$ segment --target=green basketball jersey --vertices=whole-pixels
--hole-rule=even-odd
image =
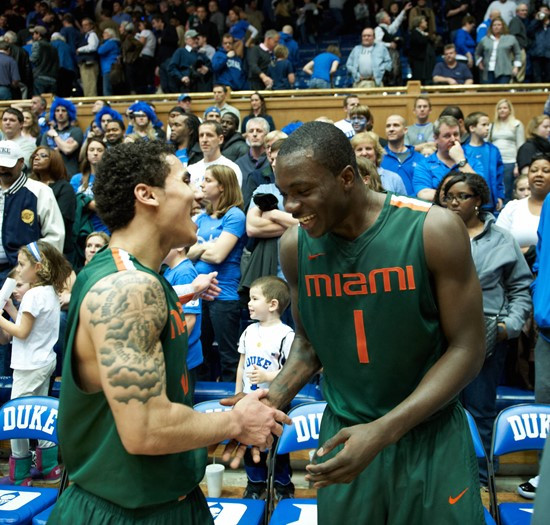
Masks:
[[[174,501],[193,490],[203,478],[207,459],[206,448],[175,454],[151,456],[129,454],[122,444],[108,403],[102,391],[90,394],[83,391],[77,384],[73,359],[73,346],[77,330],[81,305],[87,292],[101,279],[118,271],[139,270],[155,276],[164,289],[169,315],[160,337],[165,363],[167,396],[171,402],[192,406],[192,395],[188,387],[188,372],[186,367],[187,333],[181,305],[175,292],[165,279],[139,263],[134,257],[119,249],[105,249],[94,256],[93,260],[80,273],[73,288],[68,318],[68,324],[60,401],[58,430],[63,459],[71,480],[89,492],[126,508],[136,508]]]
[[[320,359],[324,372],[324,394],[333,413],[349,425],[368,422],[383,416],[413,392],[425,374],[440,357],[447,347],[440,327],[438,310],[433,293],[424,253],[423,226],[430,204],[415,199],[388,194],[379,217],[370,228],[351,242],[330,233],[316,239],[310,237],[300,228],[298,237],[299,309],[301,320],[308,338]]]

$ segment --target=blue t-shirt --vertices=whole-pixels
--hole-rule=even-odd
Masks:
[[[188,157],[187,148],[183,148],[176,151],[175,152],[175,156],[181,161],[185,168],[186,166],[187,168],[188,161]]]
[[[452,78],[459,84],[464,84],[466,80],[473,79],[472,74],[468,67],[464,63],[457,62],[455,68],[449,68],[446,63],[440,62],[435,65],[432,76],[440,76],[448,78]]]
[[[202,300],[198,299],[190,301],[183,305],[184,314],[192,314],[196,315],[196,321],[193,330],[189,335],[188,344],[187,367],[190,370],[200,365],[203,361],[202,346],[200,338],[201,334]],[[198,274],[196,268],[189,259],[185,259],[173,268],[168,268],[164,271],[163,276],[172,286],[190,284]]]
[[[288,77],[289,74],[294,72],[293,67],[291,63],[288,59],[278,60],[268,67],[268,76],[272,77],[273,83],[273,89],[290,89],[291,87]]]
[[[196,218],[198,243],[214,241],[224,232],[229,233],[237,237],[238,241],[226,258],[221,264],[213,264],[198,260],[195,264],[196,272],[207,274],[214,271],[219,272],[217,277],[221,291],[217,300],[238,300],[238,287],[241,275],[240,264],[242,254],[245,244],[246,218],[244,212],[237,207],[233,207],[221,218],[214,218],[205,213],[201,214]]]
[[[340,64],[340,58],[336,55],[332,53],[325,52],[316,56],[313,60],[314,63],[313,68],[313,72],[311,78],[316,78],[324,80],[327,82],[330,82],[330,70],[333,62],[337,60]]]

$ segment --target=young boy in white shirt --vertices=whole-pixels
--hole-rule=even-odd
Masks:
[[[280,371],[287,359],[295,333],[290,327],[281,322],[281,316],[290,303],[289,287],[285,281],[275,276],[265,276],[254,281],[251,286],[248,306],[251,319],[258,321],[248,327],[240,337],[238,350],[241,355],[237,371],[235,393],[243,392],[248,393],[258,388],[267,388]],[[245,465],[248,481],[243,497],[253,499],[264,499],[266,494],[267,478],[266,453],[262,453],[260,463],[253,463],[249,448],[245,455]],[[291,481],[290,457],[286,454],[277,457],[275,472],[275,490],[277,500],[294,497],[294,487]]]

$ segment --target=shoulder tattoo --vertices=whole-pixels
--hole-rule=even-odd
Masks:
[[[165,383],[165,366],[159,337],[167,319],[167,307],[164,291],[160,283],[141,272],[122,272],[96,284],[88,293],[85,305],[90,315],[90,324],[93,329],[105,331],[98,351],[98,355],[101,366],[107,369],[107,377],[110,385],[114,390],[114,399],[123,403],[129,403],[132,399],[145,404],[150,398],[158,396],[163,392]]]

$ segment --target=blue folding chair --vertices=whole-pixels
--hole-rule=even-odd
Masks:
[[[243,499],[212,498],[208,497],[207,501],[216,525],[261,525],[264,519],[265,511],[265,501],[261,500]],[[220,412],[232,410],[232,407],[227,407],[220,404],[218,400],[212,400],[194,404],[194,410],[205,413]]]
[[[547,435],[550,433],[550,405],[542,404],[522,404],[507,408],[500,412],[495,421],[494,426],[490,460],[492,465],[495,457],[515,452],[530,450],[543,450]],[[531,523],[534,505],[530,503],[500,503],[498,507],[499,524],[504,525],[521,525]],[[493,508],[497,508],[496,492],[493,497]]]
[[[0,408],[0,440],[15,439],[37,439],[46,440],[58,443],[57,432],[58,398],[33,396],[15,399],[8,402]],[[55,504],[58,494],[58,490],[53,488],[29,487],[2,485],[0,489],[0,524],[31,524],[33,517]]]
[[[488,460],[477,426],[473,417],[466,409],[465,411],[469,427],[473,442],[476,456],[479,459],[484,459],[487,464],[490,501],[491,513],[484,506],[484,512],[486,525],[497,525],[493,517],[496,511],[496,510],[493,506],[493,494],[495,490],[494,483],[494,479],[492,465]]]
[[[300,405],[292,409],[288,414],[292,421],[293,425],[284,425],[282,434],[278,441],[272,458],[269,464],[270,475],[268,477],[268,516],[271,516],[270,525],[280,525],[292,523],[302,523],[312,525],[317,521],[317,507],[316,500],[307,499],[289,499],[281,500],[273,512],[274,500],[274,483],[275,463],[278,454],[284,454],[301,450],[314,449],[318,448],[319,432],[322,418],[327,402],[313,402]],[[311,521],[314,516],[315,522]]]

